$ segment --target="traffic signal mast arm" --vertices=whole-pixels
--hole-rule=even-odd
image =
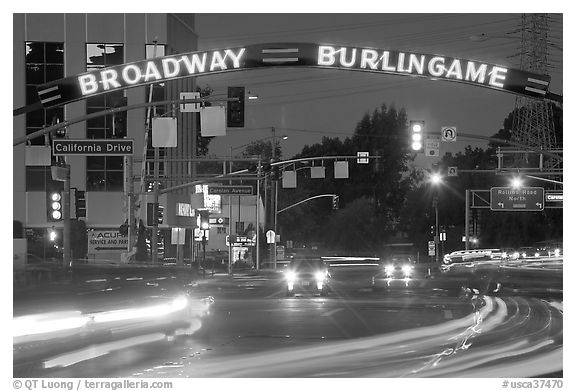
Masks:
[[[458,137],[491,141],[497,143],[513,146],[528,150],[560,161],[564,161],[563,160],[562,156],[549,152],[545,150],[539,149],[526,145],[509,140],[502,139],[498,138],[485,136],[474,134],[469,134],[458,132]],[[428,133],[424,133],[425,136]]]
[[[163,194],[182,189],[192,186],[209,182],[214,180],[233,179],[238,179],[238,174],[245,174],[249,173],[249,169],[244,169],[226,174],[218,175],[212,178],[205,178],[191,182],[159,190],[159,194]],[[326,156],[322,157],[311,157],[295,159],[270,163],[270,166],[280,166],[300,162],[323,160],[335,160],[354,159],[358,159],[358,156]],[[377,159],[381,156],[362,156],[361,159]],[[250,178],[251,179],[261,179],[260,177]]]
[[[315,199],[323,197],[332,197],[330,198],[339,197],[335,194],[322,194],[324,195],[319,195],[307,198],[294,204],[282,209],[277,211],[277,214],[292,208],[301,204],[309,201]]]
[[[22,137],[14,139],[13,146],[21,144],[46,134],[71,125],[77,123],[87,121],[96,118],[131,110],[152,106],[161,106],[174,103],[196,103],[211,102],[236,101],[238,98],[203,98],[201,99],[175,99],[162,101],[148,102],[126,106],[121,106],[74,118],[39,130]]]

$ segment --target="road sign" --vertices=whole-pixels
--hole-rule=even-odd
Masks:
[[[428,255],[431,256],[435,256],[436,248],[436,246],[435,241],[428,241]]]
[[[52,141],[52,152],[54,156],[72,155],[89,156],[116,156],[133,155],[134,151],[134,141],[131,139],[56,139]]]
[[[563,192],[561,191],[545,191],[545,207],[548,208],[563,208]]]
[[[425,141],[425,155],[428,156],[439,156],[440,152],[439,147],[440,149],[440,137],[436,135],[428,135],[428,136]]]
[[[544,189],[540,187],[523,187],[519,188],[509,187],[493,187],[490,191],[490,209],[494,211],[542,211],[544,208]]]
[[[118,229],[94,229],[88,231],[88,254],[96,254],[100,252],[104,252],[127,251],[128,245],[128,238],[120,233]]]
[[[457,167],[451,166],[453,167],[448,167],[447,175],[450,176],[458,176],[458,171]]]
[[[447,127],[442,127],[441,130],[442,141],[447,142],[455,142],[456,140],[456,134],[457,130],[455,126],[445,126]]]
[[[267,244],[272,244],[276,242],[276,235],[274,231],[273,230],[269,230],[266,232]]]
[[[213,195],[239,195],[237,196],[246,195],[253,195],[253,186],[208,186],[208,194]]]
[[[198,102],[191,102],[189,103],[181,103],[180,106],[180,111],[183,112],[200,112],[201,108],[201,104]],[[180,95],[180,99],[193,100],[201,99],[200,98],[200,93],[198,92],[181,92]]]

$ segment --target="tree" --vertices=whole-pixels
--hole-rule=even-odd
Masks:
[[[358,151],[365,151],[372,155],[381,156],[377,161],[372,160],[368,165],[356,164],[355,160],[351,161],[349,167],[349,179],[334,179],[333,161],[314,162],[309,164],[323,164],[326,170],[326,179],[312,179],[307,169],[298,181],[298,189],[284,191],[280,192],[280,205],[286,206],[315,195],[324,194],[337,194],[340,198],[340,210],[336,212],[332,211],[330,199],[319,199],[290,210],[290,213],[282,214],[278,221],[283,231],[284,237],[299,238],[304,243],[308,243],[320,241],[330,246],[344,245],[350,249],[356,249],[361,242],[345,240],[336,230],[354,230],[357,234],[369,228],[373,232],[369,235],[363,235],[364,248],[376,249],[397,234],[400,221],[400,212],[404,207],[406,196],[412,188],[414,177],[411,173],[408,165],[414,158],[406,136],[407,118],[405,111],[383,105],[370,114],[366,114],[358,123],[353,136],[345,139],[324,137],[321,143],[306,146],[295,158],[326,156],[355,156]],[[347,212],[348,204],[356,212]]]

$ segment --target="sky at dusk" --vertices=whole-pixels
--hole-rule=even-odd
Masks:
[[[501,128],[504,119],[515,108],[516,96],[509,93],[459,83],[412,77],[337,70],[296,67],[276,69],[261,69],[198,77],[197,85],[213,87],[214,95],[225,96],[227,86],[245,86],[248,91],[259,96],[257,101],[247,101],[245,129],[229,129],[226,136],[213,139],[209,153],[220,156],[228,155],[230,146],[240,152],[240,146],[254,140],[270,137],[275,126],[277,136],[288,135],[288,139],[282,142],[284,158],[289,158],[301,151],[304,146],[320,142],[323,137],[346,137],[351,135],[362,117],[383,105],[406,110],[409,119],[425,120],[427,132],[440,132],[441,126],[454,126],[463,133],[491,136]],[[249,44],[279,42],[307,42],[395,50],[470,59],[519,69],[520,29],[521,14],[503,13],[489,14],[467,13],[438,14],[434,13],[339,13],[335,14],[227,13],[199,13],[196,18],[196,28],[199,38],[199,50],[233,47]],[[551,81],[550,91],[563,95],[562,53],[563,39],[563,15],[555,14],[550,21],[550,39],[553,44],[548,58]],[[485,142],[460,138],[456,143],[442,143],[440,153],[462,151],[466,145],[485,147]],[[471,37],[483,33],[493,37],[482,42],[473,41]],[[425,158],[426,162],[433,163],[435,158]]]

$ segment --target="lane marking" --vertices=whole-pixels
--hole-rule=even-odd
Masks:
[[[324,313],[319,316],[331,316],[336,313],[343,310],[343,308],[338,308],[334,309],[330,311]]]

